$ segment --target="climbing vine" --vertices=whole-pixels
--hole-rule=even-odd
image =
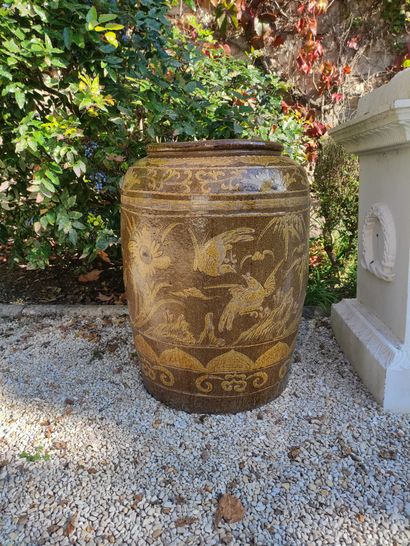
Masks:
[[[245,38],[250,50],[260,50],[266,70],[272,69],[292,85],[292,91],[282,105],[284,112],[294,112],[304,120],[306,140],[306,154],[311,161],[317,159],[317,139],[325,133],[329,119],[348,109],[350,102],[363,88],[367,90],[384,82],[373,75],[371,82],[357,80],[362,79],[357,68],[366,56],[368,44],[375,32],[372,21],[377,20],[377,39],[381,35],[394,49],[396,57],[389,70],[393,72],[410,65],[410,0],[398,0],[366,1],[366,18],[363,14],[364,2],[329,0],[186,0],[186,4],[200,17],[203,13],[228,55],[232,45],[239,38]],[[268,62],[287,55],[289,60],[287,70],[278,70],[277,62],[272,68]],[[329,37],[327,30],[334,16],[339,16],[337,28],[333,30],[334,35]],[[385,80],[390,77],[386,73]]]

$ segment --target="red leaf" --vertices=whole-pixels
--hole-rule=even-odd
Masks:
[[[281,106],[282,110],[285,114],[289,112],[290,107],[283,99],[281,102]]]
[[[298,20],[295,26],[296,26],[296,31],[299,33],[303,33],[304,30],[306,26],[306,20],[303,18],[302,18]]]
[[[315,52],[316,54],[316,58],[322,57],[323,55],[323,47],[320,41],[318,39],[316,42],[316,48]]]
[[[94,269],[89,272],[85,274],[80,275],[77,279],[81,282],[92,282],[98,280],[99,277],[103,270]]]
[[[317,32],[317,19],[315,18],[308,18],[307,21],[307,26],[314,36],[316,36]]]
[[[347,46],[355,50],[358,50],[359,48],[358,39],[360,38],[357,36],[352,36],[347,42]]]
[[[220,498],[217,512],[216,517],[216,525],[218,525],[222,517],[227,523],[234,523],[239,521],[243,519],[245,512],[244,508],[240,500],[228,493],[226,493]]]
[[[263,36],[259,36],[255,35],[257,36],[253,36],[251,40],[251,45],[256,49],[260,49],[264,47],[264,40]]]
[[[105,262],[111,264],[113,264],[112,263],[108,255],[105,251],[101,250],[98,253],[99,257]]]
[[[221,49],[223,49],[226,55],[229,56],[231,55],[231,48],[228,44],[224,43],[220,44]]]
[[[300,53],[296,60],[300,70],[307,74],[309,74],[311,71],[311,66],[306,60],[302,53]]]
[[[342,93],[336,92],[334,93],[332,93],[331,96],[332,100],[337,103],[337,102],[341,102],[339,101],[343,100],[344,96]]]
[[[351,67],[349,65],[345,65],[343,68],[343,73],[346,74],[350,74],[351,72]]]
[[[73,533],[75,529],[76,518],[74,515],[67,520],[63,534],[67,537],[68,537]]]
[[[125,160],[125,156],[118,155],[116,154],[110,154],[105,158],[108,160],[117,162],[121,163]]]
[[[317,150],[318,146],[317,142],[313,141],[310,141],[305,147],[306,157],[307,155],[307,160],[310,162],[314,162],[316,161],[318,156],[318,152]]]
[[[278,35],[272,40],[271,45],[274,47],[278,47],[284,43],[285,42],[285,38],[283,36],[279,35]]]
[[[319,121],[315,121],[305,130],[305,134],[313,138],[317,138],[325,134],[327,130],[325,125]]]

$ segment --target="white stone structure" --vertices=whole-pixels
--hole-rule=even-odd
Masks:
[[[332,307],[332,324],[335,335],[345,354],[371,392],[387,411],[410,412],[410,68],[399,73],[387,84],[360,99],[355,118],[331,131],[333,138],[350,152],[358,154],[360,162],[359,217],[359,253],[357,299],[343,300]]]

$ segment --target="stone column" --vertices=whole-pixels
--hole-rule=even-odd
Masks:
[[[387,411],[410,412],[410,68],[399,73],[387,84],[360,99],[355,117],[332,131],[331,136],[348,151],[358,154],[360,163],[359,214],[359,247],[357,299],[344,299],[332,307],[332,326],[336,337],[346,356],[371,392]]]

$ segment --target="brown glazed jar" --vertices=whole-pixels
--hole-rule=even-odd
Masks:
[[[192,412],[213,413],[235,412],[254,408],[278,396],[285,386],[304,300],[307,276],[309,210],[309,187],[304,170],[289,158],[281,155],[281,146],[272,142],[237,140],[217,140],[153,145],[149,147],[147,157],[139,161],[126,172],[122,189],[122,239],[125,281],[131,322],[145,386],[152,395],[170,406]]]

